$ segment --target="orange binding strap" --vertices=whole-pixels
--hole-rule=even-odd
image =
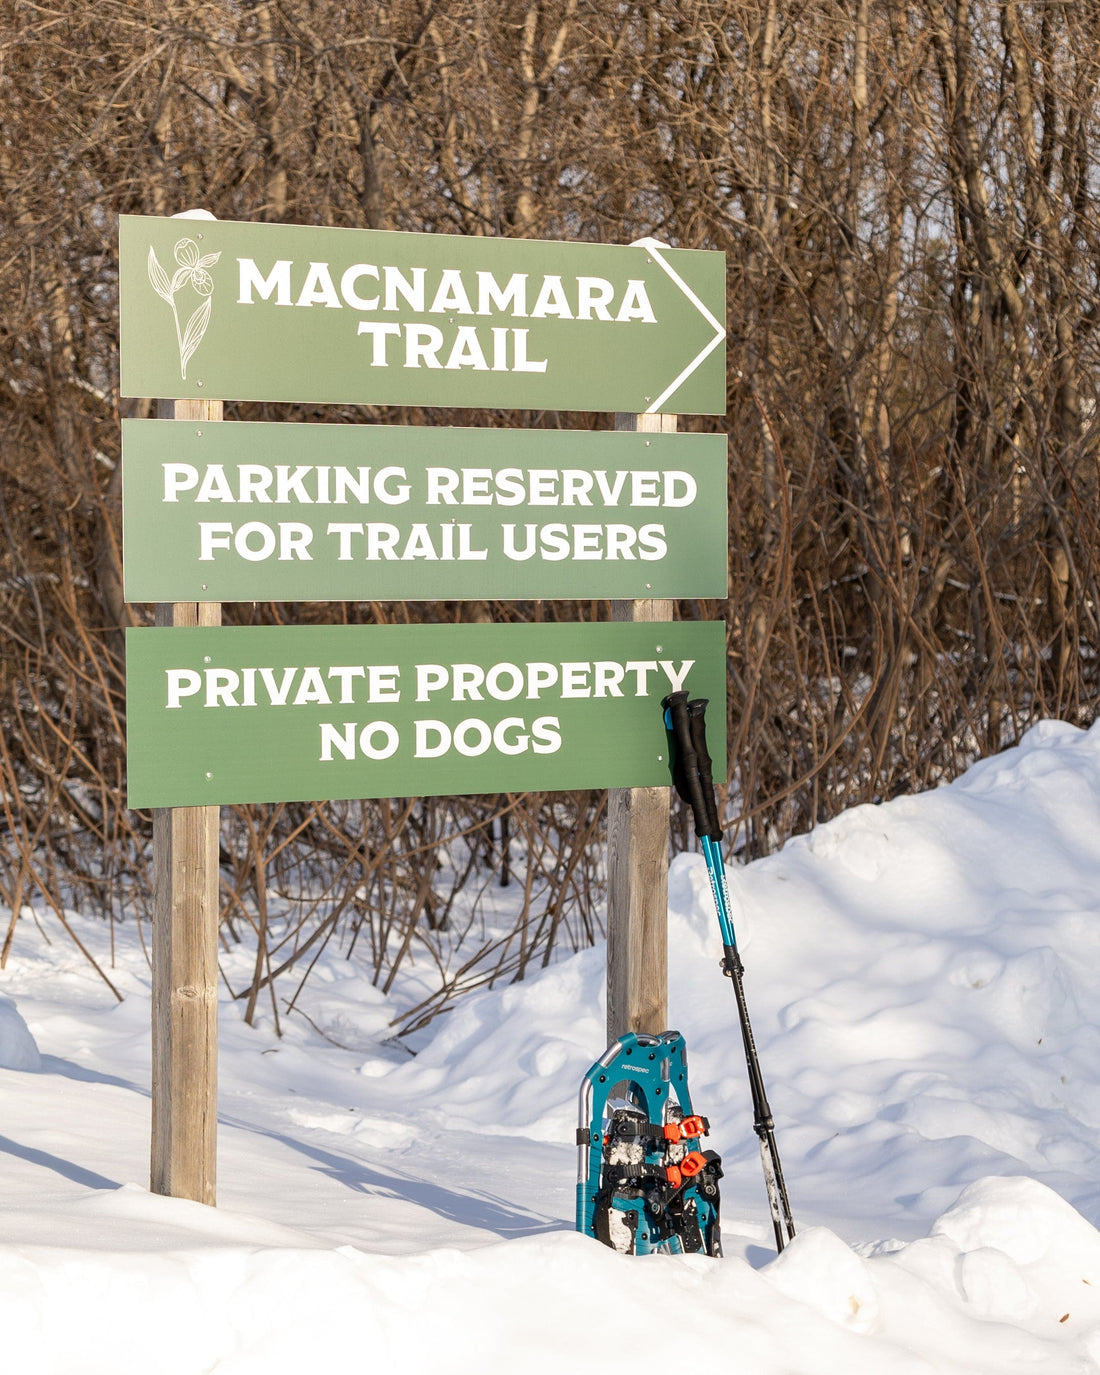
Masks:
[[[666,1140],[674,1144],[683,1139],[688,1139],[709,1133],[709,1123],[707,1119],[698,1115],[693,1115],[685,1118],[678,1122],[667,1123],[664,1127],[664,1135]]]

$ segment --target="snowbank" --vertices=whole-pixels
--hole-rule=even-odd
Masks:
[[[116,926],[115,982],[128,996],[119,1006],[69,943],[20,940],[0,980],[0,1331],[5,1369],[25,1375],[325,1372],[398,1361],[404,1370],[467,1372],[507,1360],[533,1372],[623,1358],[715,1365],[754,1375],[879,1375],[892,1372],[1085,1372],[1100,1369],[1100,997],[1100,734],[1051,723],[936,793],[854,810],[767,860],[729,873],[747,992],[799,1234],[779,1259],[774,1256],[731,990],[718,971],[720,949],[702,860],[681,856],[670,875],[670,1008],[691,1049],[692,1094],[723,1157],[723,1258],[621,1258],[572,1232],[577,1084],[603,1047],[603,950],[585,951],[520,984],[477,995],[422,1034],[415,1057],[385,1039],[404,992],[384,998],[334,953],[307,986],[281,1040],[265,1024],[250,1030],[227,1000],[221,1024],[219,1210],[148,1195],[148,969],[136,934]],[[106,961],[108,932],[73,913],[84,943]]]
[[[0,994],[0,1068],[21,1071],[38,1071],[41,1067],[41,1061],[37,1045],[14,1001]]]

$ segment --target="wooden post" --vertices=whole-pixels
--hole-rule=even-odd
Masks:
[[[670,816],[670,788],[665,786],[609,790],[608,808],[608,894],[607,1023],[609,1043],[626,1031],[658,1034],[668,1029],[667,968],[667,887]],[[612,602],[613,621],[671,622],[673,603],[669,598]],[[675,433],[678,424],[675,415],[617,414],[615,430],[650,433]]]
[[[155,808],[153,816],[154,887],[153,919],[151,1192],[216,1204],[217,1060],[217,952],[219,909],[219,807]],[[157,604],[157,626],[220,625],[220,603]],[[157,418],[215,423],[223,419],[221,401],[158,401]]]

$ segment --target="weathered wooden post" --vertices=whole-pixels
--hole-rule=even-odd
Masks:
[[[668,786],[610,789],[608,803],[608,891],[607,1026],[609,1043],[628,1030],[656,1034],[668,1029],[667,971],[667,890],[670,796]],[[672,621],[672,599],[612,601],[613,621],[662,622]],[[616,414],[615,429],[623,432],[676,433],[676,415]]]
[[[151,1192],[216,1204],[217,1053],[217,949],[219,910],[219,806],[191,806],[153,809],[154,882],[152,965]],[[156,605],[157,626],[215,626],[221,623],[220,603],[188,602]],[[224,410],[221,401],[158,401],[158,419],[219,422]]]

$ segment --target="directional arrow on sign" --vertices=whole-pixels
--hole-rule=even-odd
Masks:
[[[497,408],[714,413],[725,411],[725,268],[721,253],[671,248],[651,239],[620,246],[309,227],[123,216],[120,221],[121,378],[123,395]]]
[[[645,248],[662,268],[714,331],[710,340],[646,409],[647,414],[661,412],[685,383],[720,345],[724,345],[725,329],[723,324],[676,271],[667,260],[668,247],[654,238],[644,238],[635,242],[635,246]],[[666,407],[672,411],[677,407]]]

